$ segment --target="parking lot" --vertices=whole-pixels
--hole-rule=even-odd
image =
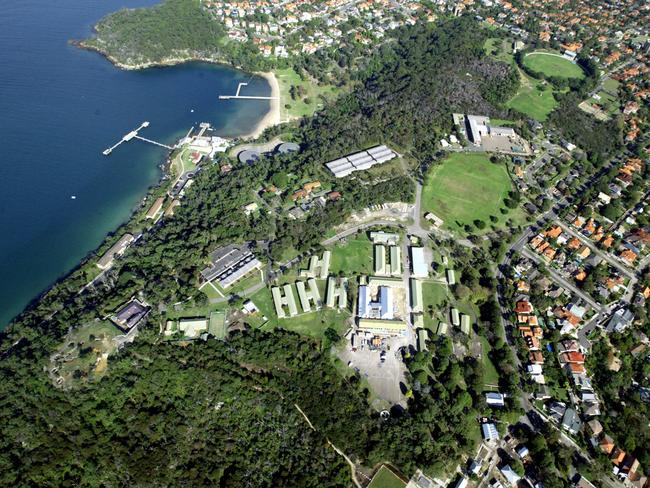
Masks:
[[[373,401],[373,407],[380,410],[398,404],[406,408],[406,400],[404,394],[406,382],[404,378],[405,366],[401,358],[400,349],[407,344],[407,339],[403,337],[386,338],[383,349],[372,350],[370,346],[363,341],[357,340],[357,350],[353,351],[348,338],[346,344],[339,353],[341,360],[359,373],[361,377],[367,380],[372,391],[379,401]]]

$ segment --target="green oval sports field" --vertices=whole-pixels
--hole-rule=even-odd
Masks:
[[[542,52],[534,52],[526,55],[523,61],[524,65],[532,70],[539,72],[548,77],[575,78],[584,78],[584,73],[581,67],[558,54]]]

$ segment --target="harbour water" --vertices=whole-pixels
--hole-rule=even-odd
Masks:
[[[81,50],[69,44],[69,40],[87,37],[96,21],[106,14],[123,7],[130,8],[154,4],[157,0],[60,0],[53,2],[22,0],[18,2],[5,2],[0,12],[0,144],[0,329],[55,280],[69,271],[111,231],[127,218],[151,185],[158,181],[165,149],[136,140],[123,144],[108,157],[101,152],[146,119],[151,124],[142,135],[170,146],[193,125],[206,120],[225,138],[249,132],[269,109],[269,101],[257,100],[219,102],[218,94],[234,92],[239,82],[249,82],[248,93],[269,96],[271,89],[265,80],[230,68],[199,63],[134,72],[119,71],[99,54]]]

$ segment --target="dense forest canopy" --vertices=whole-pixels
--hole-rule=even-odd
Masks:
[[[96,25],[96,33],[92,38],[82,42],[82,46],[100,50],[121,65],[134,65],[165,62],[176,57],[183,58],[187,57],[220,60],[236,66],[242,66],[254,70],[268,69],[271,64],[259,55],[259,50],[251,43],[228,43],[225,28],[213,19],[207,11],[201,7],[201,0],[166,0],[161,4],[151,7],[135,9],[124,9],[107,16]]]
[[[220,244],[253,239],[267,242],[272,258],[289,248],[306,251],[317,246],[327,229],[344,221],[352,211],[388,201],[412,201],[414,183],[406,176],[365,184],[352,180],[336,180],[322,166],[328,159],[379,142],[392,144],[425,163],[435,160],[436,141],[451,129],[451,111],[468,111],[498,116],[502,111],[492,104],[507,99],[517,80],[510,67],[484,58],[482,47],[486,35],[469,17],[436,24],[421,24],[401,30],[395,43],[383,47],[370,62],[359,87],[302,124],[293,136],[305,150],[298,155],[264,158],[253,166],[238,165],[227,175],[211,164],[201,171],[176,214],[148,230],[111,271],[110,286],[78,293],[84,281],[77,275],[60,283],[2,334],[0,345],[0,407],[4,421],[0,426],[0,484],[7,486],[56,485],[60,486],[165,484],[169,486],[194,485],[255,486],[339,486],[348,483],[349,471],[328,446],[325,437],[368,465],[392,459],[409,474],[417,467],[435,473],[455,463],[463,451],[477,443],[478,426],[473,422],[483,399],[467,386],[481,383],[477,365],[450,358],[448,342],[432,345],[433,354],[414,357],[408,366],[420,383],[410,411],[382,423],[371,414],[357,379],[343,380],[330,363],[329,355],[309,340],[285,332],[243,334],[227,344],[208,340],[185,348],[157,342],[157,322],[165,319],[165,306],[197,294],[197,277],[207,254]],[[101,381],[69,393],[54,388],[45,372],[49,356],[69,329],[101,318],[129,297],[141,293],[153,307],[149,325],[127,349],[109,358],[109,371]],[[292,221],[284,217],[244,217],[240,207],[279,173],[324,180],[342,192],[344,200],[313,212],[306,221]],[[292,406],[299,403],[318,430],[311,431]]]

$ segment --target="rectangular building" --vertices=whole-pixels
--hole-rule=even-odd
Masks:
[[[340,158],[336,159],[325,164],[326,167],[333,173],[336,178],[341,178],[350,175],[352,172],[366,170],[377,164],[381,164],[397,157],[397,154],[384,145],[381,145]]]
[[[179,321],[178,330],[182,332],[185,338],[192,339],[198,338],[202,333],[207,332],[208,328],[208,320],[204,318],[188,318],[186,319],[182,319]]]
[[[411,260],[413,276],[417,278],[424,278],[428,277],[428,266],[426,262],[424,252],[424,248],[420,247],[411,247]]]
[[[150,310],[147,306],[136,299],[133,299],[119,309],[111,318],[112,322],[123,331],[129,331],[138,325],[146,316]]]
[[[201,274],[204,281],[209,282],[215,280],[225,289],[231,286],[251,272],[262,268],[262,263],[255,257],[246,244],[240,246],[232,244],[218,249],[210,255],[211,265],[203,270]]]
[[[460,324],[460,316],[459,312],[456,308],[452,308],[450,314],[451,312],[451,322],[453,326],[459,326]]]
[[[444,322],[441,321],[438,325],[437,332],[438,335],[446,335],[448,331],[448,324]]]
[[[325,250],[322,257],[320,264],[320,279],[326,279],[329,275],[329,271],[331,256],[331,251]]]
[[[446,272],[446,276],[448,285],[452,286],[456,284],[455,271],[452,269],[447,269]]]
[[[285,314],[283,306],[283,301],[281,293],[279,287],[272,287],[271,292],[272,290],[272,294],[276,315],[280,318],[284,318]]]
[[[305,285],[303,281],[299,281],[295,283],[299,298],[303,311],[307,313],[311,311],[310,303],[306,293]]]
[[[146,215],[147,220],[148,219],[156,219],[161,212],[162,208],[165,198],[163,197],[158,197],[148,211]]]
[[[315,279],[312,278],[308,280],[309,292],[314,303],[317,308],[320,308],[321,304],[321,299],[319,290],[317,285]]]
[[[397,320],[387,320],[365,319],[361,318],[358,322],[358,327],[360,331],[367,332],[378,335],[404,335],[408,329],[404,322]]]
[[[121,256],[126,250],[134,240],[134,236],[130,233],[126,233],[98,259],[97,265],[101,270],[105,270],[111,267],[113,263],[115,258]]]
[[[412,312],[417,313],[423,313],[423,299],[422,282],[416,279],[410,279],[410,290],[411,306]]]
[[[296,316],[298,312],[296,304],[295,299],[291,285],[285,284],[283,288],[284,290],[286,303],[289,309],[289,314],[291,317]]]
[[[461,314],[461,320],[460,327],[462,332],[468,335],[469,335],[471,331],[470,322],[470,318],[469,316],[465,314]]]
[[[399,276],[402,274],[401,259],[401,248],[398,246],[390,246],[390,274],[393,276]]]
[[[428,330],[423,328],[417,330],[417,339],[418,351],[427,351],[428,349],[428,345],[427,347],[426,342],[428,339]]]
[[[386,261],[386,248],[382,245],[378,244],[374,246],[374,272],[376,275],[383,276],[387,276]]]

